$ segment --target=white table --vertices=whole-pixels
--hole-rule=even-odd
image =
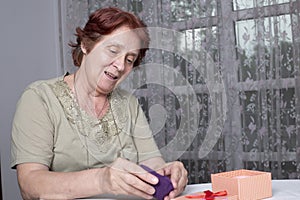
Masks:
[[[272,197],[270,198],[264,199],[267,200],[300,200],[300,180],[294,180],[288,179],[290,180],[272,180]],[[188,185],[182,195],[187,194],[204,191],[207,190],[212,190],[211,185],[210,183],[207,183],[203,184],[196,184]],[[90,198],[86,199],[93,200],[99,199],[104,200],[140,200],[140,198],[139,198],[124,196],[123,196],[101,195],[96,197]]]
[[[271,198],[267,198],[264,200],[292,200],[290,199],[297,200],[295,199],[300,200],[300,180],[272,180],[272,196]],[[211,190],[211,184],[209,183],[207,184],[202,184],[188,185],[188,186],[184,192],[183,195],[206,190]]]

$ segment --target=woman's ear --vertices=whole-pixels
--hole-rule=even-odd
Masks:
[[[80,47],[81,45],[81,49],[83,53],[83,54],[87,54],[87,51],[84,45],[85,44],[83,44],[81,43]]]

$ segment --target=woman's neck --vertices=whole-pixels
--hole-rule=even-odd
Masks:
[[[103,117],[107,111],[109,106],[108,98],[107,94],[102,94],[97,92],[96,87],[96,82],[93,87],[91,84],[90,84],[85,76],[81,76],[80,71],[79,69],[78,71],[73,74],[69,76],[69,79],[67,79],[67,82],[72,91],[73,91],[75,99],[77,100],[78,105],[90,115],[99,119]]]

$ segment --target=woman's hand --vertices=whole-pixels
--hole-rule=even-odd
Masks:
[[[174,188],[174,190],[169,193],[169,195],[164,198],[164,200],[168,200],[174,198],[180,194],[181,193],[182,193],[186,186],[188,181],[187,174],[188,174],[182,162],[177,161],[166,163],[165,162],[161,157],[156,157],[144,161],[140,164],[143,164],[153,169],[159,173],[159,174],[164,175],[170,177],[170,179]]]
[[[109,166],[104,170],[100,185],[105,186],[105,192],[115,194],[119,194],[132,195],[139,196],[146,199],[152,199],[155,192],[155,188],[149,184],[154,185],[158,183],[158,178],[153,175],[147,172],[139,166],[127,160],[122,158],[118,158],[113,164]],[[175,181],[175,176],[174,179]]]
[[[164,198],[164,200],[168,200],[174,198],[180,194],[181,193],[182,193],[186,186],[188,182],[187,174],[188,174],[184,166],[181,162],[177,161],[175,161],[173,162],[167,163],[165,167],[162,168],[163,172],[163,175],[168,176],[169,176],[173,185],[174,189],[174,190],[169,193],[169,195]]]

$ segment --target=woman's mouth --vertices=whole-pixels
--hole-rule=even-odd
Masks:
[[[118,76],[116,76],[113,74],[107,71],[104,71],[105,74],[110,78],[114,80],[118,79]]]

